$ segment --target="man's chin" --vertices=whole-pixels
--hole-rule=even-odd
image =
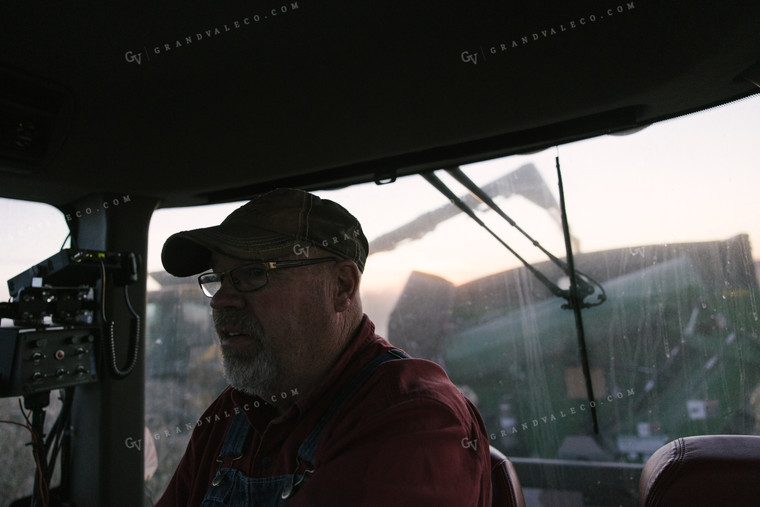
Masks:
[[[230,383],[231,387],[238,391],[242,392],[247,395],[254,397],[263,398],[261,394],[259,389],[254,386],[237,385]]]
[[[231,387],[248,395],[261,398],[266,399],[266,393],[272,390],[259,383],[254,384],[238,381],[225,375],[225,377]]]
[[[272,369],[267,367],[255,367],[249,362],[242,362],[238,363],[235,359],[229,358],[225,358],[223,363],[224,377],[231,386],[236,389],[252,396],[257,396],[265,399],[275,391],[274,382],[270,379],[274,378]]]

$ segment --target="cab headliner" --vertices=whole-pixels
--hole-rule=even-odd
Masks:
[[[756,93],[760,75],[760,3],[670,2],[636,1],[454,2],[352,2],[344,0],[271,0],[258,5],[236,0],[221,4],[87,3],[31,2],[5,3],[0,10],[0,196],[39,201],[61,206],[97,192],[156,197],[166,207],[238,200],[277,186],[328,188],[395,177],[461,163],[534,150],[595,135],[628,130]]]

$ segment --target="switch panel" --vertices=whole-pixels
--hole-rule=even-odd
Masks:
[[[1,397],[35,394],[80,384],[97,381],[97,359],[96,351],[99,333],[97,328],[58,329],[54,328],[32,329],[21,329],[16,327],[0,328],[0,393]]]

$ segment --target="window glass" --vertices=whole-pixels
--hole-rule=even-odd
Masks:
[[[160,261],[160,252],[166,237],[181,230],[217,225],[240,204],[226,204],[188,209],[173,209],[159,210],[154,214],[149,231],[148,287],[146,325],[146,403],[145,412],[147,432],[150,436],[145,441],[156,448],[157,467],[146,482],[146,503],[154,504],[166,488],[184,452],[193,428],[198,424],[201,414],[226,385],[221,371],[221,353],[215,338],[208,299],[202,293],[195,277],[177,278],[165,273]]]
[[[0,230],[0,301],[9,302],[9,293],[6,281],[37,263],[54,254],[61,248],[68,235],[68,231],[63,214],[52,206],[36,203],[0,198],[0,214],[2,226]],[[35,466],[30,446],[25,445],[32,440],[29,431],[17,425],[4,423],[0,427],[0,454],[5,464],[0,470],[0,505],[10,505],[12,500],[31,495]],[[0,419],[26,425],[19,397],[0,398]],[[61,405],[57,391],[50,394],[50,404],[46,410],[45,428],[48,432],[60,410]],[[58,465],[53,478],[53,485],[58,484],[60,468]],[[3,317],[1,325],[5,327],[12,326],[14,322]]]

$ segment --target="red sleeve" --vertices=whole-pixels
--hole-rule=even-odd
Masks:
[[[204,427],[194,429],[192,436],[170,482],[162,496],[154,507],[181,507],[193,505],[198,503],[194,497],[195,490],[199,487],[197,483],[199,471],[196,466],[202,462],[198,449],[205,447],[199,442],[205,442],[208,438]]]
[[[352,427],[350,421],[336,425],[335,432],[327,441],[329,447],[317,455],[318,467],[307,485],[293,497],[288,507],[346,506],[363,507],[413,506],[420,507],[491,507],[490,466],[488,440],[480,419],[471,405],[461,402],[459,407],[453,408],[437,399],[417,398],[393,405]],[[457,414],[457,408],[468,412]]]
[[[195,459],[195,453],[193,447],[193,440],[191,439],[181,460],[168,486],[159,500],[154,507],[165,507],[184,506],[188,505],[191,488],[191,484],[195,475],[194,467]]]
[[[208,442],[221,442],[226,434],[227,424],[205,424],[204,420],[213,420],[215,414],[222,412],[224,392],[206,410],[193,430],[191,438],[172,478],[163,495],[155,505],[157,507],[181,507],[198,505],[208,489],[207,478],[209,477],[210,469],[215,463],[215,451],[216,447],[207,445]]]

